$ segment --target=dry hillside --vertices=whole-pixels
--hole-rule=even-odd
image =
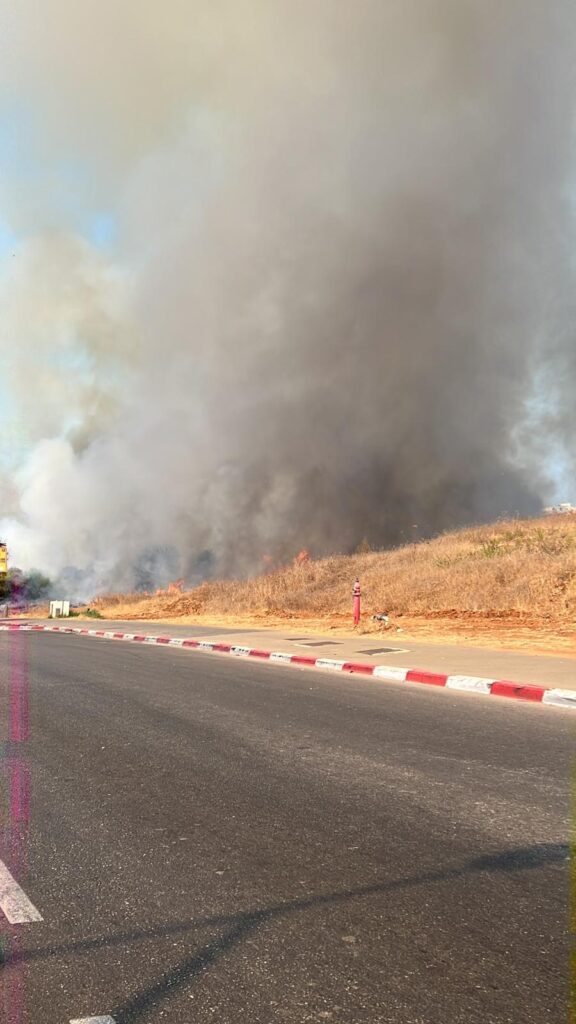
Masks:
[[[148,596],[137,594],[101,597],[94,605],[106,617],[123,618],[186,619],[208,622],[255,622],[272,624],[295,618],[319,628],[344,627],[350,624],[352,583],[359,575],[363,592],[363,629],[383,629],[369,619],[372,614],[388,612],[391,630],[400,627],[409,632],[443,636],[465,632],[468,639],[498,635],[505,641],[525,634],[524,640],[554,638],[554,647],[565,651],[576,647],[576,516],[560,515],[536,520],[510,520],[448,533],[429,541],[410,544],[397,549],[305,561],[244,581],[211,581],[189,592]]]

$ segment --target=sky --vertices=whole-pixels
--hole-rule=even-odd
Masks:
[[[208,571],[236,576],[259,571],[264,558],[283,561],[305,546],[317,554],[351,550],[366,537],[375,547],[401,543],[417,521],[423,535],[502,515],[535,514],[545,503],[576,500],[574,420],[574,68],[576,17],[568,0],[508,0],[360,0],[350,7],[337,0],[174,0],[162,9],[150,0],[19,0],[0,0],[0,531],[21,567],[40,569],[86,594],[183,578],[194,584]]]

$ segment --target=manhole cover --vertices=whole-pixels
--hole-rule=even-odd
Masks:
[[[406,649],[401,649],[386,647],[382,648],[361,650],[357,652],[360,654],[371,655],[373,656],[388,653],[407,653]]]
[[[320,641],[316,642],[312,641],[308,641],[300,645],[302,646],[312,647],[333,646],[340,645],[341,642],[333,641]]]

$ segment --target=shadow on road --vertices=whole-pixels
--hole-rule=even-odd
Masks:
[[[460,867],[437,872],[431,872],[391,881],[372,884],[352,889],[283,902],[260,909],[243,911],[230,915],[202,917],[145,930],[115,934],[52,948],[16,952],[6,959],[4,967],[24,962],[31,962],[69,954],[86,953],[110,947],[177,935],[208,927],[221,927],[225,929],[223,934],[204,944],[201,948],[166,972],[155,982],[109,1011],[118,1024],[134,1024],[149,1010],[158,1006],[211,967],[227,953],[264,924],[308,909],[337,905],[366,897],[391,893],[421,885],[440,883],[476,873],[509,873],[536,869],[549,865],[565,863],[569,858],[570,846],[563,844],[540,844],[533,846],[475,858]]]

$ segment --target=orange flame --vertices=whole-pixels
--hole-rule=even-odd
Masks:
[[[165,595],[181,593],[183,589],[184,583],[184,579],[179,580],[170,582],[166,589],[159,588],[156,592],[156,596],[161,596]]]
[[[302,565],[310,560],[310,554],[306,549],[302,549],[296,556],[293,561],[293,565]]]

